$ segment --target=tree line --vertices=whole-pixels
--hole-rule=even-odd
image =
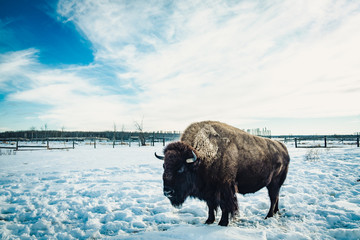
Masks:
[[[176,139],[180,137],[180,132],[173,131],[171,132],[164,132],[162,131],[152,132],[134,131],[136,132],[124,131],[70,131],[48,130],[24,130],[22,131],[12,131],[0,132],[0,139],[21,139],[32,140],[43,139],[56,138],[63,139],[96,138],[100,138],[112,140],[123,141],[127,141],[131,139],[136,138],[143,139],[154,138]]]

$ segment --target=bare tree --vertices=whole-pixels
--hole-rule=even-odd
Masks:
[[[42,136],[40,137],[44,138],[43,141],[44,144],[44,139],[48,138],[47,137],[47,131],[48,127],[47,122],[44,126],[40,126],[42,127],[40,128],[43,133],[41,134]]]
[[[139,133],[139,139],[141,143],[142,146],[145,146],[146,144],[145,133],[144,135],[143,128],[143,119],[142,117],[141,123],[139,123],[136,121],[134,121],[134,124],[136,128]]]
[[[31,140],[33,140],[34,134],[35,129],[36,131],[36,127],[33,126],[30,128],[31,132]]]
[[[116,135],[116,125],[114,122],[113,127],[114,127],[113,140],[113,149],[115,147]]]
[[[115,142],[116,138],[116,130],[117,128],[115,122],[113,125],[114,132],[113,135],[113,139]]]
[[[139,123],[136,121],[134,121],[134,122],[136,129],[137,130],[141,132],[143,131],[143,120],[142,118],[141,123]]]
[[[61,129],[61,137],[64,137],[64,134],[65,126],[62,126]]]
[[[44,126],[45,134],[45,138],[47,138],[47,131],[48,127],[47,122]]]
[[[124,140],[123,142],[125,129],[124,123],[122,126],[121,133],[121,144],[123,144]]]

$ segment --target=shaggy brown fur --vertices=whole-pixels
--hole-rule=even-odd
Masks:
[[[206,223],[213,223],[215,219],[215,212],[219,205],[222,211],[222,215],[219,225],[227,226],[229,215],[233,216],[238,210],[236,192],[243,194],[255,192],[264,187],[268,188],[271,205],[267,217],[272,217],[278,210],[279,190],[285,179],[288,171],[289,157],[286,147],[282,143],[265,138],[254,136],[236,128],[220,122],[210,121],[192,123],[184,132],[179,142],[169,144],[164,151],[165,156],[164,167],[164,193],[175,207],[182,204],[188,196],[198,198],[206,201],[209,208],[209,216]],[[198,158],[194,163],[188,164],[185,160],[192,157],[192,151]]]

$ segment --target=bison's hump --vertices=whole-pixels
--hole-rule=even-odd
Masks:
[[[204,160],[212,162],[216,158],[219,156],[224,149],[224,145],[228,145],[230,141],[227,136],[221,136],[224,135],[220,131],[216,129],[215,123],[211,122],[198,122],[200,123],[195,123],[191,125],[185,130],[180,140],[190,145],[195,148],[199,157]]]

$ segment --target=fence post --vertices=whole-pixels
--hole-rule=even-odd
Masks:
[[[154,146],[155,140],[155,132],[153,132],[152,142],[152,146]]]
[[[324,140],[325,148],[327,148],[327,139],[325,135]]]
[[[18,142],[18,138],[16,141],[16,151],[18,151],[19,147]]]
[[[165,136],[163,139],[163,146],[165,146]]]
[[[73,139],[73,150],[75,147],[75,141]]]
[[[49,151],[49,140],[47,138],[47,148]]]
[[[113,149],[115,146],[115,138],[113,141]]]
[[[94,139],[94,149],[96,149],[96,139]]]
[[[357,137],[357,147],[359,147],[359,137]]]
[[[295,148],[297,148],[297,138],[295,136]]]

